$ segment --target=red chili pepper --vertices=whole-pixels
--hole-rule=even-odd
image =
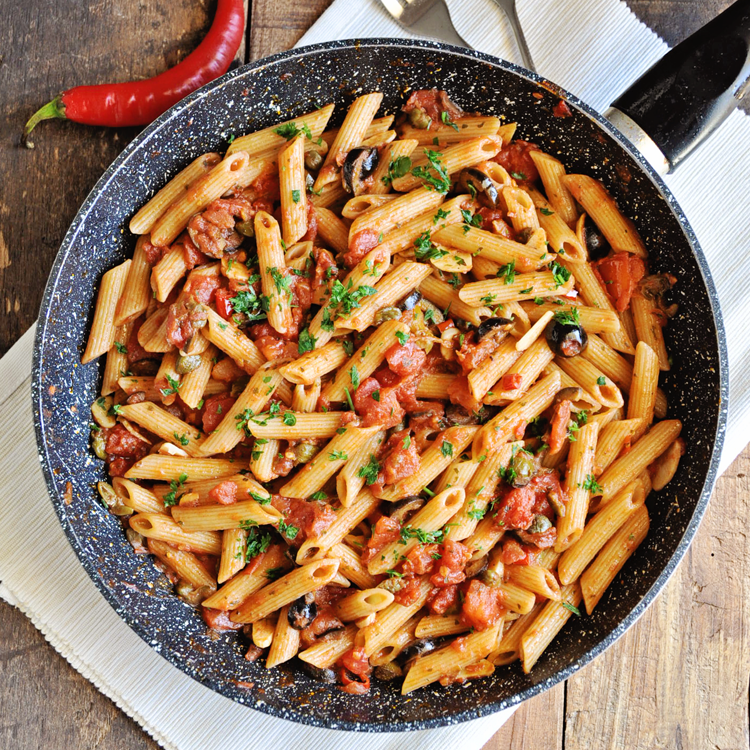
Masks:
[[[242,41],[244,33],[244,9],[242,0],[218,0],[216,14],[212,25],[202,42],[187,58],[174,67],[150,79],[116,84],[104,84],[74,87],[65,91],[35,113],[25,125],[22,142],[29,148],[34,148],[28,137],[37,123],[45,119],[62,118],[84,124],[116,127],[146,125],[184,97],[227,71]]]

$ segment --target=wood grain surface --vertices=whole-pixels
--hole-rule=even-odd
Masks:
[[[508,724],[485,746],[485,750],[662,750],[749,750],[748,681],[750,674],[750,542],[747,531],[750,520],[750,452],[748,448],[719,481],[698,536],[669,584],[640,620],[616,645],[564,684],[522,705]],[[63,236],[80,203],[109,163],[136,134],[136,129],[107,130],[58,121],[39,126],[32,152],[17,147],[23,122],[39,106],[65,88],[79,84],[150,76],[177,62],[193,49],[209,25],[216,3],[203,0],[86,0],[58,3],[47,0],[4,3],[0,32],[0,305],[0,355],[34,322],[49,269]],[[0,749],[152,750],[158,747],[144,732],[66,663],[18,610],[0,602]],[[242,62],[292,46],[332,0],[252,0],[246,46],[239,52]],[[628,0],[632,10],[671,44],[676,43],[731,4],[726,0]]]

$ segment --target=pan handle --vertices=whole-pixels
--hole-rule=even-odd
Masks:
[[[629,137],[660,172],[671,171],[723,122],[735,108],[750,84],[750,0],[738,0],[733,5],[671,50],[612,104],[606,116]]]

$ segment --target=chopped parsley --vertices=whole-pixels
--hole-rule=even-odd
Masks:
[[[552,261],[548,267],[552,273],[555,284],[555,288],[558,288],[566,283],[571,278],[571,272],[556,261]]]
[[[410,524],[401,529],[400,536],[400,543],[406,544],[409,539],[416,538],[421,544],[436,543],[442,543],[445,534],[444,530],[428,531],[418,528],[413,528]]]
[[[292,199],[295,204],[299,203],[301,199],[301,191],[299,190],[292,190],[291,193]]]
[[[380,464],[374,455],[370,454],[369,460],[367,464],[360,467],[356,476],[364,478],[367,485],[371,485],[377,482],[378,475],[381,468]]]
[[[596,480],[593,474],[588,474],[585,479],[581,486],[582,488],[591,492],[601,492],[603,488]]]
[[[431,242],[430,231],[425,231],[420,236],[415,239],[413,244],[415,248],[415,256],[417,260],[424,261],[434,258],[439,258],[448,254],[447,251],[441,249]]]
[[[596,383],[598,386],[602,386],[606,385],[606,378],[603,376],[599,376],[597,379]]]
[[[477,228],[482,226],[482,217],[478,214],[472,215],[470,211],[462,208],[460,211],[463,221],[463,230],[465,235],[473,227]]]
[[[563,325],[573,326],[571,325],[580,326],[580,317],[577,309],[572,308],[568,311],[559,311],[554,314],[554,320]]]
[[[541,207],[540,212],[545,216],[549,216],[554,215],[555,212],[545,207]]]
[[[294,122],[287,122],[274,129],[274,132],[289,141],[296,137],[299,133],[303,133],[309,140],[312,140],[312,134],[308,125],[304,121],[300,127]]]
[[[328,498],[327,497],[326,493],[322,491],[317,491],[311,495],[311,499],[313,500],[320,501],[324,501]]]
[[[402,578],[404,577],[404,573],[399,572],[393,569],[388,569],[385,571],[389,578],[393,578],[395,577]]]
[[[250,289],[238,292],[235,296],[229,299],[229,301],[235,313],[242,314],[247,317],[247,322],[257,321],[266,319],[266,314],[269,307],[269,302],[268,298],[263,296],[259,297],[251,287]],[[257,274],[248,278],[248,284],[253,284],[260,278]]]
[[[279,520],[278,531],[292,541],[296,537],[299,532],[299,528],[295,526],[287,524],[284,520]]]
[[[189,438],[184,434],[180,435],[175,431],[173,434],[176,440],[183,446],[188,446],[189,444]]]
[[[514,283],[516,274],[515,269],[515,259],[509,263],[500,267],[497,272],[496,276],[503,279],[506,285]]]
[[[261,505],[266,505],[270,504],[271,500],[270,494],[267,496],[259,495],[256,493],[250,492],[250,497]]]
[[[173,378],[168,374],[164,375],[170,387],[166,388],[160,389],[161,394],[165,397],[174,394],[178,394],[180,389],[181,383]]]
[[[298,351],[300,355],[314,350],[316,341],[316,337],[310,334],[308,328],[304,328],[299,334],[298,345]]]
[[[253,527],[248,530],[248,535],[246,545],[246,559],[248,560],[257,556],[267,551],[271,543],[272,539],[270,532],[266,531],[262,531],[257,527]]]
[[[348,316],[352,310],[360,306],[360,301],[365,297],[374,295],[378,291],[372,286],[362,285],[352,291],[353,281],[350,279],[346,287],[340,280],[335,280],[332,286],[331,291],[328,308],[339,308],[339,315]],[[331,329],[326,329],[325,322],[322,327],[326,330],[334,330],[331,321]]]
[[[371,397],[374,401],[379,402],[380,402],[381,398],[380,389],[376,390],[371,393]]]
[[[479,521],[483,519],[486,513],[486,509],[480,508],[476,508],[472,507],[467,514],[470,518],[474,520]]]
[[[284,424],[288,426],[292,426],[296,425],[297,419],[294,413],[290,411],[286,411],[283,415],[282,419]]]
[[[454,454],[454,448],[453,444],[445,440],[443,440],[442,444],[440,449],[443,456],[446,457],[452,457]]]
[[[523,173],[510,171],[510,176],[515,179],[523,181],[527,179],[527,176]]]
[[[403,440],[403,447],[404,449],[408,449],[411,445],[411,439],[410,435],[407,435]]]
[[[387,175],[382,178],[383,185],[391,185],[394,180],[402,177],[409,173],[412,167],[412,162],[409,156],[400,156],[390,162]]]
[[[441,113],[441,120],[444,124],[449,126],[458,132],[459,128],[451,119],[449,114],[446,110]]]
[[[427,187],[441,193],[447,193],[450,189],[451,185],[451,181],[447,171],[440,160],[441,154],[436,151],[425,149],[425,154],[430,165],[429,167],[423,166],[414,167],[411,171],[414,176],[425,181]],[[437,176],[433,176],[432,171],[433,169]]]
[[[185,493],[181,493],[178,497],[176,493],[178,490],[182,488],[184,484],[188,479],[188,474],[182,473],[178,476],[178,480],[170,480],[170,492],[166,494],[163,499],[163,503],[165,507],[175,506],[179,500]]]
[[[395,335],[399,342],[402,346],[406,344],[409,338],[409,333],[402,331],[395,331]]]
[[[265,574],[266,578],[271,581],[275,580],[279,578],[285,574],[285,567],[273,567],[275,568],[268,569]]]
[[[282,295],[285,291],[291,300],[291,293],[290,281],[277,267],[268,267],[267,271],[271,276],[275,286],[277,294]]]
[[[580,617],[581,613],[579,609],[573,605],[567,602],[562,602],[562,606],[574,614]]]
[[[334,450],[329,453],[329,460],[332,461],[344,460],[348,460],[348,454],[343,451],[339,450]]]
[[[127,352],[127,346],[118,341],[114,341],[114,345],[117,351],[121,354],[126,354]]]
[[[440,220],[448,218],[450,214],[450,212],[439,208],[433,218],[433,225],[436,225]]]
[[[350,380],[352,385],[355,389],[359,386],[360,382],[360,377],[357,369],[354,365],[349,369]]]

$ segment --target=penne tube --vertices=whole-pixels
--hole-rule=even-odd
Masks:
[[[145,479],[165,481],[179,481],[186,482],[187,478],[181,480],[180,477],[190,477],[192,480],[205,479],[219,479],[231,476],[244,469],[248,468],[247,461],[239,459],[203,458],[184,458],[152,454],[146,456],[138,461],[126,472],[125,477],[129,479]]]
[[[536,565],[511,565],[506,568],[507,579],[518,586],[546,599],[560,600],[560,585],[554,574],[546,568]]]
[[[416,638],[438,638],[451,635],[455,635],[466,631],[470,629],[469,625],[463,622],[461,617],[457,615],[428,615],[421,618],[416,628],[415,632]]]
[[[147,310],[152,294],[150,283],[151,267],[147,260],[144,247],[148,241],[148,236],[140,236],[137,241],[133,256],[116,309],[114,323],[118,326],[133,322]]]
[[[299,413],[311,413],[316,411],[318,401],[321,391],[321,384],[318,380],[316,383],[309,385],[296,385],[294,391],[292,402],[292,410]]]
[[[389,115],[382,117],[373,119],[364,134],[363,139],[368,139],[388,131],[392,126],[394,119],[394,115]],[[321,137],[329,146],[333,143],[340,131],[340,128],[330,128],[323,133]]]
[[[427,171],[431,174],[437,172],[432,164],[433,160],[439,162],[443,171],[447,174],[451,175],[477,163],[491,159],[498,154],[502,146],[502,138],[497,136],[486,136],[458,142],[445,148],[440,153],[426,148],[422,148],[423,153],[415,156],[412,160],[412,170],[407,174],[392,181],[392,186],[394,190],[401,192],[409,191],[420,186],[425,178],[423,174],[419,176],[419,170]]]
[[[500,344],[479,366],[469,372],[467,377],[469,388],[473,397],[481,402],[492,388],[494,395],[494,387],[498,380],[508,372],[521,357],[522,353],[516,348],[516,341],[508,335]]]
[[[246,500],[226,505],[203,505],[196,507],[187,507],[175,506],[172,510],[172,517],[179,527],[189,532],[200,531],[221,531],[226,529],[247,528],[252,525],[277,524],[282,517],[281,512],[269,504],[264,507],[254,500]]]
[[[224,530],[222,534],[222,546],[219,570],[217,576],[218,583],[223,583],[230,579],[242,570],[245,564],[246,550],[248,533],[246,529],[240,528]]]
[[[482,305],[495,305],[499,303],[554,296],[565,294],[573,288],[575,278],[571,275],[564,281],[551,271],[540,271],[529,273],[515,274],[514,280],[508,284],[508,277],[467,283],[459,290],[459,297],[468,304],[475,307]]]
[[[253,342],[230,321],[225,321],[213,310],[206,308],[208,319],[208,325],[202,329],[203,335],[220,350],[226,354],[242,369],[249,374],[254,374],[259,367],[264,363],[265,359]]]
[[[185,276],[187,269],[184,257],[183,243],[177,243],[170,247],[157,263],[151,268],[150,283],[155,299],[159,302],[165,302],[177,283]]]
[[[195,591],[202,589],[209,595],[215,593],[217,586],[217,582],[214,578],[206,569],[199,559],[192,553],[181,549],[177,549],[164,541],[151,537],[148,542],[148,550],[164,563],[174,570],[180,579],[190,584]]]
[[[410,530],[418,529],[426,533],[438,532],[456,514],[463,504],[466,494],[462,488],[451,488],[436,495],[427,502],[410,520],[408,525],[403,528],[400,539],[385,546],[378,555],[367,564],[368,571],[373,575],[381,574],[396,567],[401,559],[407,556],[410,551],[419,544],[417,535],[411,536],[404,533]]]
[[[629,396],[627,415],[627,419],[641,419],[646,427],[650,426],[653,421],[657,391],[659,372],[659,360],[653,349],[645,341],[639,341],[636,347],[636,352],[633,367],[633,372]]]
[[[380,496],[384,500],[393,502],[413,494],[417,494],[430,484],[438,475],[444,471],[454,458],[460,456],[475,436],[479,428],[475,426],[454,426],[440,433],[432,444],[421,455],[420,468],[413,474],[384,489]]]
[[[297,654],[301,660],[320,669],[328,668],[335,664],[345,653],[353,648],[355,644],[355,638],[358,632],[356,624],[350,624],[344,630],[337,633],[331,638],[320,639],[311,646]]]
[[[504,534],[504,529],[495,523],[495,518],[490,515],[483,518],[478,524],[475,531],[468,538],[463,541],[464,545],[472,552],[472,561],[479,559],[487,555],[498,543],[502,538]]]
[[[528,627],[521,638],[520,653],[524,673],[528,674],[541,655],[578,607],[581,601],[581,588],[579,583],[561,587],[561,597],[559,601],[549,601],[534,619],[532,624]]]
[[[374,484],[375,480],[368,472],[368,467],[374,460],[377,464],[376,456],[384,442],[386,434],[385,430],[375,428],[365,436],[361,443],[353,450],[348,451],[348,459],[341,469],[336,478],[336,485],[337,495],[342,505],[346,507],[352,504],[364,486],[366,481],[370,484]]]
[[[419,578],[419,588],[417,597],[410,605],[403,605],[395,602],[376,614],[375,622],[361,629],[357,636],[357,644],[362,646],[368,657],[381,649],[422,607],[425,603],[432,587],[427,576]]]
[[[444,374],[436,373],[427,373],[422,378],[417,388],[416,395],[417,398],[432,400],[437,399],[449,399],[450,389],[455,381],[456,375],[451,373]]]
[[[482,229],[454,224],[436,232],[431,239],[435,241],[468,253],[479,258],[485,259],[501,266],[511,264],[521,272],[528,272],[536,270],[553,260],[553,256],[533,245],[520,243]]]
[[[581,576],[580,585],[587,613],[591,614],[604,593],[632,554],[644,540],[648,532],[649,526],[649,516],[645,505],[641,505],[608,541],[595,560]]]
[[[537,379],[544,369],[554,359],[554,354],[544,338],[539,338],[525,351],[521,355],[507,371],[503,377],[492,390],[487,393],[483,400],[485,404],[501,404],[522,398]],[[506,382],[515,388],[502,389]]]
[[[599,551],[613,535],[643,503],[645,499],[645,493],[637,490],[637,482],[632,482],[598,512],[589,521],[579,539],[563,553],[558,563],[557,571],[561,584],[566,585],[578,579]]]
[[[510,582],[499,583],[495,588],[501,595],[504,606],[513,612],[521,614],[527,614],[533,609],[536,599],[534,594],[530,591],[520,586]]]
[[[108,352],[114,344],[116,332],[114,321],[116,308],[126,281],[132,261],[128,260],[106,272],[103,276],[100,284],[93,318],[85,351],[81,359],[81,363],[85,364]]]
[[[508,665],[521,658],[520,650],[521,640],[524,634],[530,627],[545,605],[545,602],[539,602],[528,614],[520,616],[514,621],[507,624],[507,628],[502,636],[498,646],[488,657],[496,665]]]
[[[411,168],[411,154],[419,144],[418,139],[407,137],[400,140],[393,141],[386,146],[374,172],[371,186],[368,191],[371,196],[383,195],[389,192],[392,180],[391,168],[395,165],[407,168]]]
[[[466,487],[464,501],[461,507],[452,519],[451,525],[445,534],[446,538],[458,541],[466,539],[473,534],[479,521],[485,516],[487,507],[493,498],[500,480],[500,474],[507,466],[512,456],[523,445],[518,443],[502,445],[498,450],[473,461],[478,465]]]
[[[298,358],[279,368],[281,375],[286,379],[295,384],[311,385],[328,373],[337,369],[349,359],[344,347],[340,342],[334,341],[326,344],[320,348],[307,352]]]
[[[602,474],[597,481],[600,487],[596,494],[602,497],[601,503],[606,504],[624,487],[632,481],[668,448],[671,443],[679,437],[682,427],[680,420],[663,420],[653,426],[649,432],[639,439],[628,453],[614,461]]]
[[[480,325],[483,318],[490,317],[492,313],[488,307],[472,307],[464,302],[456,291],[451,286],[432,275],[427,275],[419,285],[419,290],[425,298],[443,310],[448,310],[449,315],[469,322],[476,326]]]
[[[276,623],[274,632],[266,662],[266,668],[269,669],[283,663],[288,661],[298,654],[300,643],[300,631],[295,629],[289,624],[288,615],[290,605],[286,605],[280,610],[278,619]]]
[[[165,513],[166,509],[162,500],[156,497],[156,495],[148,489],[136,483],[122,477],[116,477],[112,479],[112,485],[116,493],[122,500],[123,505],[131,508],[138,513]]]
[[[594,466],[594,476],[599,477],[620,454],[623,448],[631,444],[646,430],[647,426],[642,419],[616,420],[601,428],[600,434],[597,444]]]
[[[264,499],[271,497],[270,493],[266,490],[246,472],[241,474],[234,474],[217,478],[198,479],[193,481],[183,480],[179,489],[181,493],[189,494],[193,497],[195,505],[204,505],[217,503],[209,495],[210,491],[223,482],[230,481],[237,486],[237,496],[240,500],[260,497]],[[152,487],[154,493],[160,501],[164,501],[173,490],[170,484],[157,484]]]
[[[361,428],[346,426],[332,438],[330,442],[318,452],[312,460],[306,463],[296,475],[279,489],[279,493],[285,497],[307,498],[320,490],[332,476],[345,466],[351,456],[375,434],[380,431],[378,427]]]
[[[419,145],[436,145],[433,139],[438,138],[440,147],[472,138],[492,135],[496,135],[500,126],[500,120],[495,117],[469,115],[460,117],[449,124],[441,124],[433,122],[428,129],[416,128],[407,123],[403,124],[400,129],[402,138],[415,139]]]
[[[284,148],[278,153],[278,162],[281,209],[282,236],[286,245],[290,246],[299,241],[307,231],[307,200],[305,180],[304,149],[304,136],[298,135]]]
[[[659,366],[662,371],[670,371],[669,357],[663,335],[663,325],[666,321],[664,314],[649,300],[639,295],[634,295],[631,299],[631,309],[638,340],[647,343],[658,357]]]
[[[192,184],[212,170],[221,160],[221,156],[217,153],[208,153],[200,156],[175,176],[148,201],[135,215],[130,221],[129,229],[133,234],[142,235],[148,234],[156,222],[168,207],[184,194]]]
[[[192,409],[197,409],[205,396],[213,395],[209,387],[211,373],[213,365],[213,361],[217,354],[217,349],[210,344],[200,356],[200,363],[197,368],[186,374],[182,377],[179,393],[180,397],[185,404]],[[213,391],[217,393],[222,391]]]
[[[355,592],[336,603],[334,610],[339,619],[345,622],[350,622],[380,611],[393,603],[394,595],[390,592],[382,588],[372,588]]]
[[[493,625],[484,630],[464,636],[460,639],[461,644],[460,648],[452,644],[418,658],[411,667],[404,680],[401,691],[402,695],[408,694],[435,681],[445,677],[455,677],[461,669],[479,661],[485,658],[496,648],[498,640],[502,632],[502,621],[497,624]]]
[[[481,464],[472,460],[467,460],[459,458],[453,461],[442,474],[436,485],[434,490],[436,494],[451,488],[466,488],[475,473]]]
[[[518,233],[526,231],[534,231],[539,229],[540,225],[535,206],[531,196],[525,191],[518,187],[507,186],[502,189],[503,198],[507,207],[506,215],[511,221],[514,231]],[[557,250],[553,245],[552,247],[553,252]]]
[[[564,516],[558,518],[555,552],[563,552],[577,542],[583,532],[589,507],[591,493],[595,489],[594,474],[594,463],[599,430],[599,423],[591,422],[582,426],[578,432],[576,442],[571,442],[568,457],[568,466],[564,484],[564,489],[568,499]]]
[[[245,151],[251,156],[271,152],[276,153],[288,142],[288,136],[294,137],[298,132],[309,133],[305,141],[306,149],[311,149],[318,141],[323,142],[321,136],[334,110],[334,104],[328,104],[322,108],[276,125],[271,126],[248,135],[238,137],[230,144],[227,150],[227,156],[240,151]]]
[[[282,240],[278,223],[271,215],[264,211],[260,211],[255,216],[254,222],[259,266],[263,295],[268,298],[268,324],[283,336],[290,330],[293,323],[291,306],[292,300],[291,282],[285,264],[284,255],[281,244]]]
[[[342,202],[348,198],[348,194],[339,181],[327,184],[318,191],[314,191],[310,198],[310,202],[317,208],[326,208]]]
[[[193,215],[199,213],[211,203],[231,189],[248,185],[256,179],[266,166],[266,162],[258,161],[250,162],[248,154],[242,151],[238,151],[226,157],[201,178],[192,183],[166,210],[153,225],[151,231],[151,243],[161,248],[170,245],[185,228]]]
[[[580,305],[575,305],[554,298],[545,300],[521,302],[521,305],[531,321],[535,322],[548,312],[576,314],[581,324],[589,335],[593,333],[617,333],[621,327],[620,320],[615,311]]]
[[[248,597],[268,584],[268,572],[280,568],[284,569],[289,568],[291,564],[285,555],[283,546],[279,544],[272,544],[257,562],[247,567],[228,581],[214,594],[203,602],[203,607],[225,611],[234,610],[242,604]]]
[[[585,175],[575,174],[563,176],[563,181],[576,200],[601,231],[615,252],[626,251],[643,258],[647,257],[646,249],[632,221],[623,216],[617,207],[613,198],[599,181]]]
[[[346,536],[376,508],[379,502],[368,489],[364,489],[351,506],[339,508],[336,512],[336,519],[320,536],[306,540],[300,547],[295,560],[299,564],[323,556],[332,548],[341,543]]]
[[[399,342],[398,336],[409,335],[409,327],[397,320],[388,320],[380,325],[366,340],[362,346],[340,367],[334,379],[322,390],[322,398],[330,402],[341,402],[352,396],[358,385],[371,375],[380,366],[384,359],[385,353],[390,347]]]
[[[566,357],[556,356],[555,361],[558,367],[595,398],[599,403],[608,408],[618,408],[623,406],[624,400],[619,388],[590,361],[582,357]]]
[[[326,555],[331,558],[336,558],[340,560],[339,572],[360,589],[371,589],[376,587],[379,579],[371,575],[362,562],[360,554],[347,544],[340,542],[332,547]]]
[[[685,445],[683,439],[679,438],[669,446],[669,448],[651,465],[650,470],[652,473],[652,486],[655,491],[661,491],[672,479],[677,470],[681,456],[685,454]]]
[[[125,375],[128,370],[127,349],[126,345],[130,338],[133,327],[132,322],[115,328],[114,343],[107,353],[105,368],[100,392],[102,396],[107,396],[115,392],[118,388],[118,384],[119,378]]]
[[[189,456],[196,457],[200,455],[200,446],[204,433],[153,403],[144,401],[136,404],[119,406],[119,414],[127,419],[136,423],[165,440],[180,446]]]
[[[220,424],[200,446],[200,452],[205,456],[218,453],[226,453],[234,448],[251,430],[255,422],[263,422],[262,409],[275,392],[281,382],[282,377],[278,369],[273,369],[272,363],[267,363],[254,374],[236,401],[224,416]]]
[[[570,227],[574,226],[578,216],[578,211],[573,197],[564,180],[566,170],[562,163],[554,157],[539,150],[530,150],[529,155],[538,171],[548,200],[556,214]],[[584,247],[584,255],[582,260],[587,260]]]
[[[330,559],[320,559],[297,568],[252,594],[236,609],[232,612],[231,621],[238,623],[254,623],[310,592],[317,590],[331,581],[338,571],[339,561]]]
[[[340,128],[331,144],[323,165],[314,184],[314,190],[317,191],[336,179],[339,173],[339,165],[352,148],[359,146],[365,137],[383,98],[383,93],[377,92],[358,97],[351,105]]]
[[[252,420],[246,425],[247,431],[256,438],[270,438],[282,440],[296,440],[306,438],[316,438],[333,437],[341,426],[342,412],[330,412],[326,413],[311,413],[307,414],[295,413],[295,424],[290,424],[284,421],[283,417],[264,418],[260,425]]]
[[[352,220],[363,214],[367,211],[385,205],[399,196],[392,194],[382,195],[367,193],[352,197],[342,208],[341,213],[343,217]],[[342,222],[342,226],[347,226]]]
[[[278,477],[278,475],[274,470],[274,464],[280,449],[280,441],[273,439],[258,438],[254,440],[250,463],[250,470],[259,482],[269,482]]]
[[[217,555],[221,555],[221,535],[213,531],[186,532],[171,518],[166,515],[158,513],[140,513],[130,517],[129,521],[130,527],[146,538],[160,540],[179,548],[190,552]]]
[[[483,426],[475,438],[472,451],[475,459],[496,450],[511,439],[517,429],[538,415],[552,404],[554,397],[561,386],[561,377],[556,371],[546,376],[531,387],[523,399],[513,402]]]
[[[546,365],[543,371],[543,375],[558,374],[560,377],[560,388],[570,388],[581,389],[578,400],[575,402],[577,407],[585,409],[591,412],[598,412],[602,407],[601,403],[595,399],[593,395],[585,391],[580,384],[567,374],[553,361]]]
[[[325,243],[338,253],[348,253],[348,243],[349,229],[334,212],[323,206],[314,206],[314,213],[317,224],[318,233]]]
[[[255,646],[262,649],[269,648],[273,640],[276,623],[274,617],[267,617],[252,624],[252,641]]]
[[[353,221],[349,231],[349,242],[362,231],[369,230],[386,235],[393,229],[398,227],[416,216],[429,212],[433,214],[444,200],[444,195],[440,192],[416,185],[415,189],[361,215]]]

